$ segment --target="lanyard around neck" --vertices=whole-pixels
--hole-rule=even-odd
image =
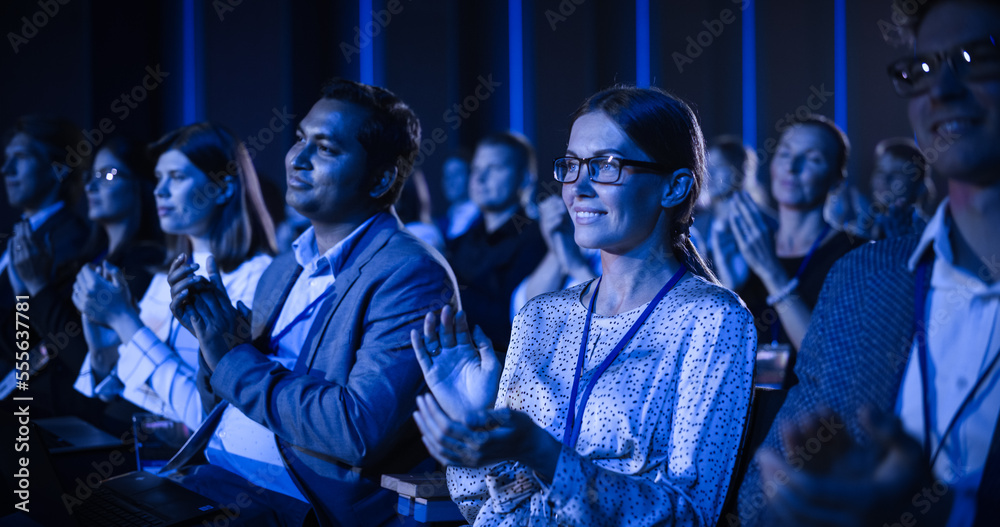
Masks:
[[[271,338],[270,345],[271,349],[274,353],[278,353],[278,346],[281,340],[297,325],[312,316],[313,312],[318,304],[333,292],[335,284],[331,284],[328,288],[309,304],[288,324],[275,336]]]
[[[644,321],[663,298],[679,281],[688,270],[682,262],[678,270],[657,294],[603,362],[599,366],[584,389],[580,403],[578,413],[576,409],[576,401],[580,382],[589,338],[590,326],[596,298],[598,294],[601,278],[597,280],[594,291],[590,301],[582,337],[574,381],[571,392],[563,440],[563,444],[570,448],[574,448],[578,438],[582,424],[582,417],[591,392],[600,377],[621,352],[631,339]]]
[[[808,266],[815,253],[818,249],[832,228],[829,224],[825,224],[824,228],[820,234],[816,239],[803,259],[791,281],[797,280],[801,278]],[[775,321],[771,326],[772,345],[776,346],[778,342],[780,333],[782,326],[780,317],[776,317]]]
[[[953,415],[941,436],[937,447],[931,452],[931,430],[932,426],[929,393],[930,383],[928,369],[929,362],[928,355],[928,326],[925,315],[927,308],[926,303],[929,292],[927,286],[929,278],[928,274],[931,266],[930,262],[924,261],[918,267],[916,271],[914,323],[914,337],[916,341],[921,379],[924,438],[924,454],[929,462],[929,466],[933,468],[947,438],[962,414],[998,362],[1000,355],[1000,349],[994,356]]]

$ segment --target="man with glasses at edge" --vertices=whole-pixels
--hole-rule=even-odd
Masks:
[[[1000,266],[995,258],[1000,249],[1000,105],[1000,58],[995,41],[1000,32],[1000,3],[985,0],[931,0],[918,7],[907,23],[915,53],[888,67],[897,93],[908,100],[908,114],[921,150],[936,152],[931,165],[948,179],[948,196],[922,234],[882,241],[858,249],[841,259],[829,275],[797,362],[798,385],[792,389],[740,489],[739,509],[742,525],[927,525],[970,526],[995,525],[995,505],[1000,499],[1000,439],[997,428],[1000,399]]]

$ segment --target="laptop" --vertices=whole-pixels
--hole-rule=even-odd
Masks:
[[[29,441],[30,495],[28,503],[14,509],[15,514],[0,519],[0,525],[31,525],[33,521],[40,525],[75,525],[83,527],[116,525],[137,527],[156,526],[166,527],[196,525],[203,519],[224,515],[224,511],[211,500],[187,489],[168,479],[143,471],[134,472],[104,480],[95,489],[90,486],[99,479],[92,474],[76,477],[73,489],[63,487],[47,450],[40,441],[40,427],[35,425]],[[18,462],[11,456],[6,456],[4,470],[18,470],[5,465]],[[15,504],[22,499],[17,497]]]
[[[75,416],[62,416],[56,417],[37,419],[38,430],[43,444],[50,454],[63,454],[110,448],[116,448],[122,446],[122,440],[111,435],[91,424]]]

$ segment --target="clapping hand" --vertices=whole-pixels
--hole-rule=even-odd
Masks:
[[[172,301],[170,307],[175,317],[196,336],[200,344],[202,354],[209,368],[214,370],[221,359],[233,348],[249,341],[251,336],[250,325],[250,310],[241,302],[234,308],[223,283],[213,256],[209,256],[207,263],[208,281],[193,275],[196,265],[186,265],[186,259],[179,258],[173,262],[168,278],[171,288]]]
[[[861,526],[899,523],[915,495],[925,490],[938,487],[933,482],[920,445],[903,430],[900,421],[893,416],[876,416],[863,411],[859,420],[873,440],[867,445],[855,444],[842,426],[828,426],[840,420],[833,416],[810,416],[802,426],[785,426],[782,431],[787,458],[770,449],[762,449],[757,455],[763,483],[773,482],[774,493],[768,493],[768,507],[781,526]],[[947,517],[950,509],[950,496],[945,495],[933,500],[940,505],[930,508],[920,521],[920,525],[935,525]],[[803,446],[817,441],[821,444],[819,450],[808,449],[803,456]]]
[[[472,416],[469,422],[463,423],[450,419],[432,395],[418,396],[418,411],[413,414],[422,435],[422,439],[430,454],[443,465],[475,468],[510,460],[522,462],[534,469],[544,480],[551,481],[556,466],[561,445],[553,436],[539,426],[525,413],[505,408],[480,412]]]
[[[779,289],[787,283],[788,278],[776,254],[774,235],[757,206],[745,192],[735,192],[729,200],[730,215],[729,219],[731,230],[741,253],[749,266],[762,280],[769,289]]]
[[[428,386],[443,409],[452,420],[465,423],[474,420],[478,414],[492,407],[496,399],[501,367],[493,349],[491,341],[479,327],[470,335],[465,313],[461,311],[454,315],[451,306],[445,306],[440,313],[440,325],[433,312],[425,315],[423,336],[416,330],[411,330],[411,342]]]
[[[138,318],[138,312],[122,271],[113,265],[103,261],[100,266],[88,265],[83,266],[77,275],[73,288],[72,301],[82,315],[91,322],[104,326],[113,326],[115,320],[127,317]]]
[[[39,237],[36,233],[32,232],[30,224],[26,220],[14,224],[13,235],[8,243],[8,253],[10,257],[10,264],[15,272],[9,274],[12,286],[17,293],[28,293],[34,296],[45,287],[52,278],[53,270],[53,262],[51,242],[47,233],[44,237]]]

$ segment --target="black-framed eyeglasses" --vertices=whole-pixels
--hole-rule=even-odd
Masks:
[[[887,70],[896,91],[901,96],[910,97],[923,93],[931,87],[946,65],[950,66],[958,77],[973,80],[982,80],[1000,77],[1000,52],[997,48],[995,36],[991,36],[936,52],[920,54],[895,61],[888,66]]]
[[[667,172],[668,168],[658,163],[626,159],[613,155],[597,156],[584,159],[573,157],[562,157],[554,159],[553,166],[555,179],[562,183],[574,183],[579,177],[581,166],[586,165],[588,168],[590,180],[597,183],[608,184],[618,184],[621,176],[621,169],[625,166],[634,166],[660,172]]]
[[[94,181],[104,184],[109,184],[115,181],[126,177],[126,173],[113,167],[104,167],[102,168],[92,170],[87,178],[87,183]]]

